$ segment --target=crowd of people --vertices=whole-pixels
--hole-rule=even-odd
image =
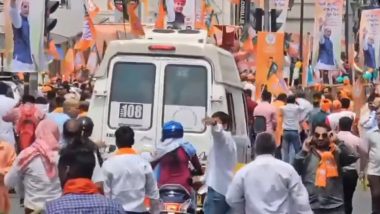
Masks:
[[[266,122],[265,135],[269,134],[273,136],[273,147],[265,149],[271,150],[266,154],[271,154],[269,158],[273,160],[272,153],[278,159],[284,161],[279,163],[268,161],[262,158],[263,148],[258,147],[262,134],[256,133],[255,152],[258,157],[243,170],[234,179],[233,185],[238,185],[239,189],[235,186],[233,196],[247,199],[257,194],[265,196],[264,189],[268,195],[264,197],[256,197],[250,201],[253,205],[246,206],[246,213],[260,213],[265,207],[263,202],[262,207],[255,207],[259,198],[265,201],[270,199],[278,202],[278,208],[272,203],[265,213],[282,213],[278,210],[288,210],[281,207],[284,203],[286,197],[281,196],[277,191],[289,186],[289,177],[294,169],[300,177],[303,184],[306,188],[310,206],[314,213],[341,213],[351,214],[353,210],[352,200],[359,180],[366,186],[366,180],[368,179],[372,200],[372,213],[380,213],[379,206],[380,202],[378,187],[379,150],[378,149],[379,139],[375,139],[379,129],[377,113],[379,109],[379,96],[375,89],[371,92],[367,103],[363,106],[359,116],[353,110],[354,103],[352,97],[352,90],[343,89],[334,96],[331,87],[326,87],[313,91],[312,98],[308,101],[303,90],[296,89],[290,94],[281,94],[274,98],[270,92],[264,90],[261,95],[261,100],[258,104],[250,98],[251,92],[248,86],[253,83],[245,82],[248,112],[250,112],[250,122],[254,128]],[[255,193],[246,192],[242,195],[234,195],[246,188]],[[289,173],[284,162],[293,166]],[[293,180],[295,187],[299,178],[295,176]],[[257,185],[263,185],[263,190],[257,190]],[[261,170],[267,173],[254,173]],[[287,176],[282,176],[285,171]],[[269,180],[273,177],[276,181]],[[295,213],[305,213],[300,211]]]
[[[368,179],[372,198],[372,213],[380,213],[380,179],[379,128],[380,96],[372,92],[365,107],[369,113],[357,115],[352,110],[353,101],[351,95],[345,91],[338,92],[335,97],[328,86],[320,92],[314,91],[311,103],[302,89],[290,94],[281,94],[276,97],[264,89],[258,102],[252,98],[252,90],[246,89],[249,122],[253,130],[252,140],[254,160],[236,172],[237,146],[229,130],[231,117],[223,112],[216,112],[202,121],[212,130],[212,144],[206,170],[202,166],[194,146],[184,139],[184,130],[180,123],[171,120],[163,125],[161,141],[152,153],[142,155],[133,148],[135,141],[133,128],[121,125],[115,132],[115,142],[117,149],[112,156],[104,160],[98,144],[90,139],[94,125],[87,113],[92,89],[90,84],[76,84],[60,83],[43,87],[38,98],[26,94],[19,103],[8,95],[8,86],[0,81],[0,212],[9,213],[11,204],[8,192],[16,191],[27,214],[36,213],[160,213],[160,188],[168,184],[180,184],[196,203],[196,194],[192,180],[193,175],[205,175],[205,183],[208,188],[203,210],[207,214],[240,213],[282,213],[351,214],[353,210],[352,200],[359,180]],[[197,204],[193,202],[191,211],[195,212]]]

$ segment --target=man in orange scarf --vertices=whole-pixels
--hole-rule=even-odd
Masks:
[[[53,201],[47,202],[45,209],[45,213],[108,213],[123,214],[125,213],[121,205],[118,203],[101,195],[96,185],[91,180],[96,161],[92,147],[87,147],[86,142],[76,142],[61,150],[58,166],[59,175],[63,190],[63,196]],[[81,138],[79,141],[83,141]]]
[[[301,176],[309,194],[309,199],[312,210],[316,214],[345,214],[344,205],[344,200],[342,176],[342,168],[355,162],[358,158],[355,154],[346,147],[344,143],[340,143],[329,127],[323,123],[316,125],[313,131],[314,135],[312,138],[307,139],[304,143],[302,151],[297,154],[295,159],[294,166],[295,168]]]

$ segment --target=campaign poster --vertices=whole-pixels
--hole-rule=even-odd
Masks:
[[[5,11],[5,13],[9,14],[11,24],[12,28],[13,40],[13,54],[11,67],[10,71],[15,73],[20,72],[35,72],[35,68],[33,62],[31,51],[30,32],[30,23],[28,19],[30,10],[29,9],[30,4],[28,0],[16,1],[18,0],[9,0],[9,7],[4,7],[9,11]]]
[[[273,0],[272,4],[272,9],[276,9],[277,11],[281,11],[280,15],[277,17],[276,21],[277,23],[281,23],[282,24],[281,28],[276,32],[283,32],[285,31],[287,15],[289,4],[289,0]]]
[[[360,65],[366,69],[372,70],[376,69],[379,65],[379,58],[380,54],[379,53],[380,39],[379,34],[380,36],[380,9],[374,9],[370,10],[363,10],[361,14],[361,19],[359,35],[360,52],[359,53],[360,61]]]
[[[258,32],[257,60],[256,79],[256,84],[257,92],[256,97],[261,97],[261,93],[264,87],[267,86],[267,88],[272,94],[277,95],[281,93],[286,93],[287,87],[282,75],[283,71],[284,59],[284,33]]]
[[[315,16],[313,50],[313,58],[312,62],[314,66],[317,70],[324,71],[334,71],[338,70],[338,66],[340,62],[341,47],[342,29],[343,4],[343,0],[316,0],[315,3]]]
[[[165,0],[167,12],[167,28],[170,29],[194,29],[195,27],[196,15],[196,0]]]

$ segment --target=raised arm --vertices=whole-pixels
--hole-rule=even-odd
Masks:
[[[21,28],[22,24],[22,22],[20,12],[17,7],[16,0],[11,0],[10,5],[10,11],[9,11],[12,23],[14,27],[18,29]]]

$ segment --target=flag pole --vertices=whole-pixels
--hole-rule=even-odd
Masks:
[[[102,59],[101,58],[96,44],[96,40],[97,39],[93,38],[95,42],[92,48],[94,48],[95,51],[97,56],[97,64],[99,64]],[[85,14],[88,14],[88,10],[86,5],[84,1],[83,2],[84,10]],[[92,18],[90,17],[89,17],[90,19]],[[88,59],[87,60],[88,62]]]

